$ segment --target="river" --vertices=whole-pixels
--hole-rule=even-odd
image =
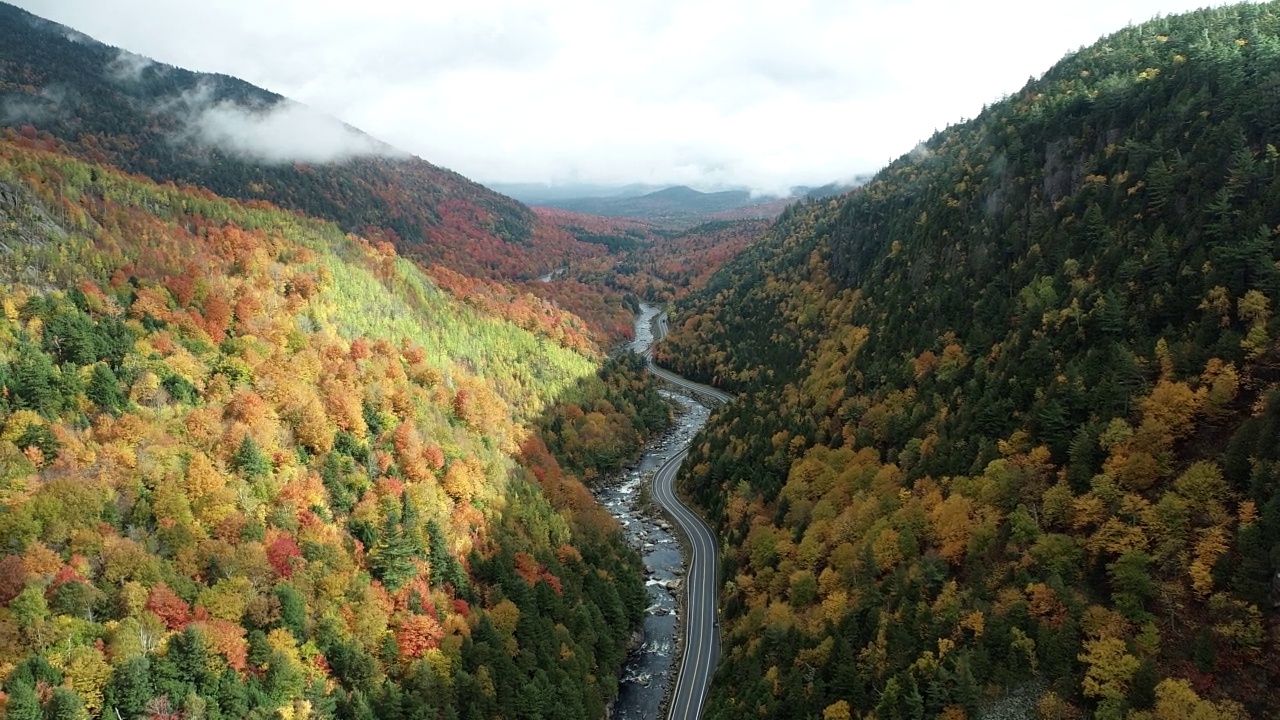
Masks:
[[[644,491],[656,470],[669,458],[684,448],[707,421],[710,409],[685,395],[663,390],[663,394],[679,408],[677,419],[671,431],[648,447],[638,463],[630,470],[597,487],[596,498],[622,524],[627,540],[642,556],[646,571],[646,583],[651,601],[643,623],[643,642],[630,656],[624,666],[619,695],[614,705],[612,717],[616,720],[660,720],[665,696],[675,677],[679,609],[677,599],[685,568],[685,558],[670,524],[652,504],[642,507],[642,499],[647,500],[650,494]],[[628,348],[643,355],[653,341],[652,323],[661,310],[648,304],[641,304],[641,313],[636,317],[635,338]]]

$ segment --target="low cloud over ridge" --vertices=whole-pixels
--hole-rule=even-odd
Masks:
[[[352,158],[374,156],[400,158],[409,157],[406,153],[377,140],[334,118],[298,102],[286,99],[269,106],[249,107],[228,100],[214,101],[211,88],[204,86],[164,106],[163,110],[174,113],[183,125],[179,138],[215,147],[229,154],[252,160],[271,163],[305,162],[312,163],[340,162]]]
[[[136,82],[140,80],[144,72],[149,68],[157,65],[154,61],[147,57],[124,50],[120,50],[115,58],[108,63],[104,71],[107,77],[118,82]]]
[[[761,190],[816,184],[878,169],[937,131],[1016,91],[1068,53],[1130,23],[1223,0],[1086,0],[1070,5],[983,0],[975,4],[925,0],[800,0],[796,2],[693,0],[487,0],[471,3],[311,0],[225,0],[215,3],[176,3],[171,0],[14,0],[16,4],[78,28],[106,42],[181,67],[232,75],[296,99],[440,165],[481,181],[628,184],[746,185]]]

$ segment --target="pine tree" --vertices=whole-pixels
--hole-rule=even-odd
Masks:
[[[154,695],[150,664],[146,657],[134,657],[116,667],[104,690],[104,712],[110,717],[115,717],[115,713],[124,718],[138,717],[143,714],[148,703]]]
[[[32,684],[25,682],[18,682],[7,688],[7,700],[5,716],[6,720],[44,720],[44,715]]]
[[[252,436],[246,434],[232,459],[231,465],[233,469],[244,473],[246,477],[252,479],[266,476],[271,471],[271,465]]]
[[[45,720],[89,720],[89,715],[81,698],[74,690],[66,687],[58,687],[54,689],[45,709]]]
[[[95,364],[86,391],[86,396],[101,408],[116,415],[125,406],[127,399],[114,372],[105,364]]]
[[[57,371],[49,357],[33,344],[28,342],[20,342],[17,347],[10,366],[8,388],[20,407],[26,407],[51,417],[57,411],[59,404]]]

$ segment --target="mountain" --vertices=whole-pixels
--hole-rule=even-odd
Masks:
[[[972,120],[940,132],[850,194],[794,205],[757,241],[679,305],[660,362],[739,393],[694,442],[680,480],[722,534],[724,638],[707,717],[947,718],[1010,716],[1128,718],[1271,717],[1280,712],[1275,655],[1280,554],[1280,320],[1274,310],[1280,284],[1280,3],[1213,8],[1130,27],[1079,51]]]
[[[612,198],[635,197],[661,190],[662,186],[635,183],[624,185],[609,185],[582,183],[556,184],[536,183],[513,183],[491,182],[486,185],[496,191],[531,205],[546,205],[550,202],[590,198]]]
[[[618,691],[618,671],[646,602],[638,558],[578,479],[619,470],[669,418],[668,409],[637,355],[601,363],[518,316],[500,319],[455,299],[388,244],[351,234],[331,221],[139,178],[48,150],[46,141],[15,135],[0,141],[0,675],[4,718],[173,717],[517,717],[532,707],[557,707],[557,717],[596,720]]]
[[[703,192],[684,186],[675,186],[638,196],[608,197],[585,197],[569,199],[554,199],[543,201],[540,205],[586,214],[640,219],[669,227],[694,225],[713,219],[723,213],[737,213],[737,217],[773,217],[783,208],[775,202],[778,198],[755,196],[747,190],[730,190],[715,192]]]
[[[58,145],[88,161],[108,164],[155,179],[204,187],[227,198],[267,200],[279,206],[337,222],[346,231],[385,238],[425,265],[439,263],[474,277],[532,278],[571,259],[601,251],[543,223],[525,205],[372,138],[354,128],[279,95],[225,75],[190,72],[102,44],[67,27],[40,18],[8,4],[0,3],[0,124],[52,135]]]
[[[592,213],[619,216],[647,217],[626,211],[625,203],[607,203],[654,194],[653,202],[672,201],[698,203],[698,195],[690,195],[690,189],[682,186],[664,188],[659,186],[640,184],[617,185],[573,184],[556,185],[540,183],[506,183],[494,182],[486,185],[496,191],[531,205],[576,209],[577,204],[599,201],[603,204],[616,204],[624,208],[622,213]],[[779,201],[790,202],[797,198],[818,199],[845,193],[868,181],[871,175],[860,175],[848,182],[833,182],[820,186],[794,186],[786,198],[757,197],[757,201],[737,194],[726,196],[721,214],[741,208],[749,209],[758,204],[765,205]],[[766,213],[768,217],[775,217],[786,204]],[[739,205],[745,199],[747,204]],[[672,189],[675,193],[665,193]]]

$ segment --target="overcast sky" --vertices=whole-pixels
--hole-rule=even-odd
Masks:
[[[394,145],[483,182],[554,182],[743,184],[764,190],[826,182],[876,170],[948,124],[973,116],[1070,52],[1130,23],[1215,3],[1194,0],[1078,0],[1050,3],[1019,0],[408,0],[16,0],[19,6],[113,45],[193,70],[231,74],[326,111]]]

